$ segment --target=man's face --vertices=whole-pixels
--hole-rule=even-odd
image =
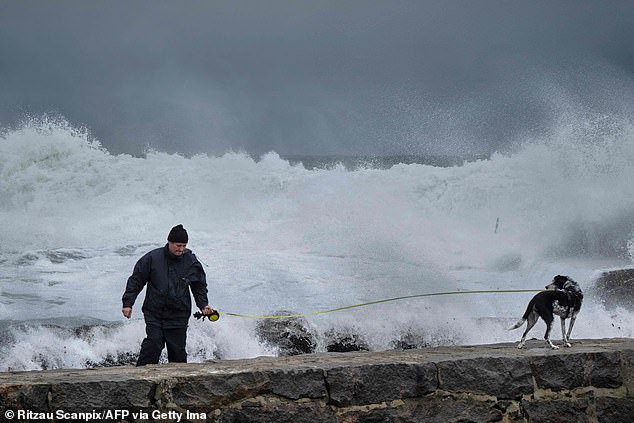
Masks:
[[[176,256],[181,256],[185,251],[187,243],[180,243],[168,241],[168,248],[171,254],[175,255]]]

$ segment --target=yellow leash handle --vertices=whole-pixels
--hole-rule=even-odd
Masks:
[[[378,300],[352,305],[345,306],[326,310],[287,315],[248,315],[218,310],[220,314],[237,317],[253,319],[284,319],[311,316],[330,313],[378,304],[414,298],[438,296],[468,294],[504,293],[525,293],[540,292],[544,290],[515,289],[509,290],[481,290],[459,291],[452,291],[431,293],[410,295]]]

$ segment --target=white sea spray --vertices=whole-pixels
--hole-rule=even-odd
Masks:
[[[556,274],[568,274],[589,289],[601,268],[631,265],[634,222],[634,132],[630,124],[598,118],[557,127],[547,140],[527,140],[518,151],[446,168],[408,163],[385,168],[369,166],[347,169],[339,164],[310,170],[281,158],[274,151],[258,159],[234,151],[218,157],[203,155],[189,157],[150,151],[143,157],[110,154],[84,132],[62,122],[33,122],[0,137],[0,309],[2,313],[0,370],[119,364],[135,354],[144,335],[138,298],[132,321],[124,321],[120,313],[120,297],[135,261],[147,250],[163,245],[170,226],[182,222],[190,233],[190,247],[204,263],[208,276],[211,305],[223,311],[259,315],[284,310],[311,312],[385,298],[460,289],[541,289]],[[506,320],[520,317],[531,294],[483,294],[406,300],[312,317],[308,320],[319,337],[331,329],[353,330],[365,337],[371,349],[387,349],[406,331],[429,343],[479,343],[515,340],[517,334],[504,331]],[[254,321],[225,315],[216,323],[190,321],[188,350],[193,361],[275,354],[275,350],[257,341]],[[609,312],[589,295],[574,331],[577,337],[632,336],[632,311]],[[317,348],[326,349],[322,338]]]

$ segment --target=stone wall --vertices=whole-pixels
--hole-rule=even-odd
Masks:
[[[546,348],[543,341],[528,341],[526,350],[517,350],[513,344],[449,347],[370,353],[326,353],[287,357],[156,366],[4,373],[0,374],[0,417],[6,421],[141,421],[178,421],[308,423],[335,422],[625,422],[634,422],[634,339],[605,339],[601,340],[577,340],[572,348],[554,351]]]

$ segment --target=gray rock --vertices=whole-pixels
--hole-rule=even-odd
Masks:
[[[279,355],[286,356],[313,353],[317,345],[315,332],[311,328],[306,318],[298,318],[272,319],[268,319],[260,320],[256,327],[256,333],[259,341],[269,346],[276,347],[279,351]],[[274,314],[284,316],[294,314],[293,312],[282,310]]]
[[[216,423],[327,423],[338,423],[338,420],[333,409],[322,404],[288,402],[284,401],[269,400],[264,397],[257,402],[243,403],[239,407],[229,408],[221,411],[212,421]]]
[[[250,398],[266,394],[271,394],[294,400],[305,398],[315,399],[327,397],[323,371],[319,369],[309,369],[279,369],[263,371],[243,372],[228,375],[222,374],[201,375],[184,379],[174,379],[170,385],[164,388],[169,391],[168,395],[171,401],[178,407],[198,412],[222,407],[245,398]]]
[[[622,269],[603,272],[601,276],[596,281],[592,291],[595,296],[600,299],[606,308],[613,309],[619,306],[632,310],[634,307],[634,268]]]
[[[332,329],[328,331],[324,334],[327,343],[326,350],[329,352],[344,352],[365,351],[369,351],[369,347],[366,339],[352,328],[343,328],[338,330]]]
[[[586,357],[581,354],[570,354],[551,356],[540,356],[532,358],[530,362],[533,369],[535,380],[538,388],[543,389],[549,389],[555,391],[567,390],[572,386],[587,386],[585,371]]]
[[[580,423],[593,421],[590,417],[590,413],[588,413],[589,403],[585,400],[539,400],[537,401],[522,401],[521,405],[524,413],[529,422],[567,423]]]
[[[595,353],[588,353],[587,356],[589,363],[588,385],[589,385],[599,388],[616,388],[623,385],[623,379],[620,368],[620,360],[619,355],[615,352],[599,352]]]
[[[412,423],[423,422],[437,423],[454,422],[469,422],[478,423],[501,422],[503,417],[501,411],[494,408],[492,403],[477,401],[470,399],[458,399],[450,397],[434,397],[422,400],[410,414],[403,421]]]
[[[393,340],[390,344],[393,349],[400,350],[416,349],[427,348],[431,346],[431,344],[427,339],[427,334],[411,328],[402,331],[397,339]]]
[[[47,383],[19,383],[0,385],[0,415],[4,415],[5,410],[16,410],[18,409],[31,410],[35,412],[44,412],[48,410],[47,395],[50,389],[51,385]]]
[[[337,367],[326,371],[326,380],[329,390],[331,403],[338,406],[344,406],[368,404],[374,404],[399,399],[416,397],[433,391],[437,389],[436,366],[432,363],[416,364],[400,363],[369,365],[358,367]]]
[[[116,381],[83,381],[58,383],[52,385],[49,394],[49,407],[54,410],[58,409],[80,411],[89,411],[103,409],[132,409],[136,410],[150,407],[152,404],[150,399],[154,390],[154,382],[147,380],[128,379],[124,382],[120,380]]]
[[[596,413],[598,421],[604,423],[621,423],[634,421],[634,398],[617,398],[606,397],[602,398],[597,398],[596,403]]]
[[[527,357],[482,357],[475,359],[445,361],[438,363],[440,388],[452,392],[471,392],[494,396],[500,399],[516,399],[533,391],[532,374]]]
[[[462,422],[485,423],[502,421],[503,416],[501,411],[496,409],[489,403],[466,399],[458,399],[448,396],[439,396],[433,395],[419,399],[407,400],[398,405],[386,404],[382,407],[370,408],[364,410],[354,409],[341,413],[342,422],[352,422],[375,423],[384,422],[417,423],[421,422],[430,423]]]

